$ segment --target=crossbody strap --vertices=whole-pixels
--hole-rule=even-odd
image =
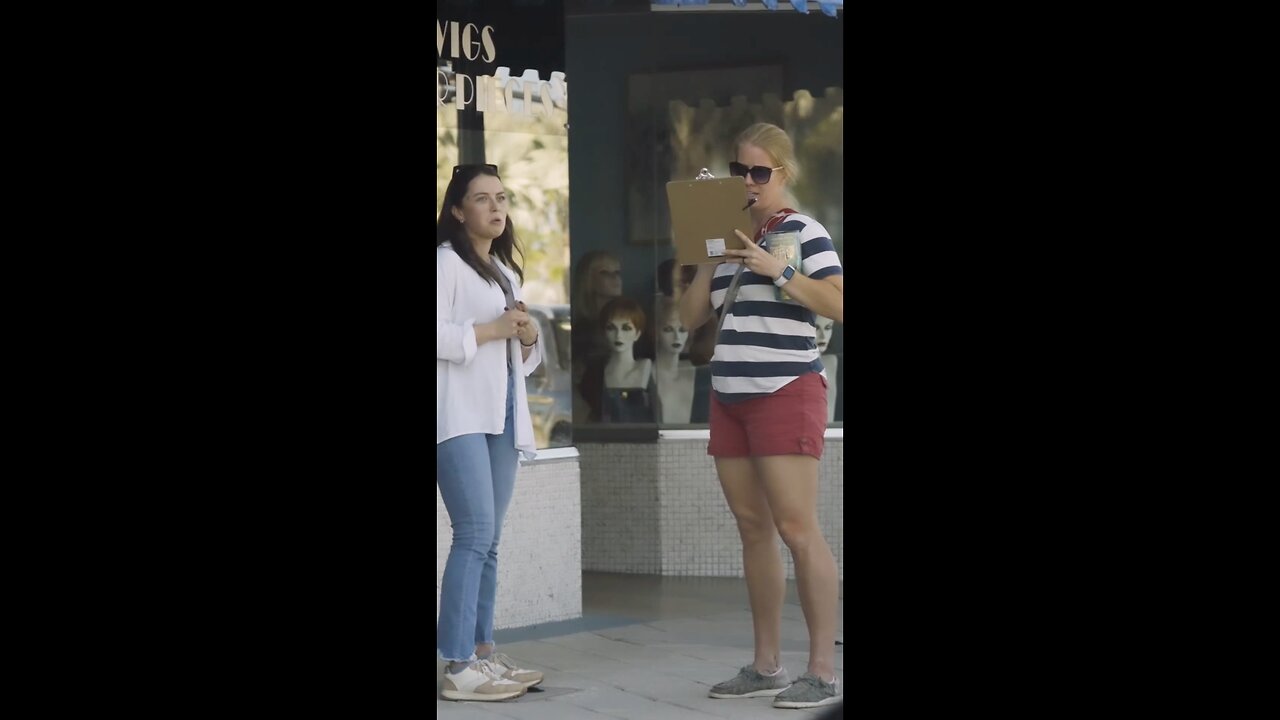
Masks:
[[[737,270],[736,270],[726,294],[725,298],[717,324],[715,336],[715,345],[719,343],[720,335],[723,324],[735,300],[739,287],[741,276],[746,266],[741,264]]]

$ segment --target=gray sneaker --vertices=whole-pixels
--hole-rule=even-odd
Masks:
[[[834,682],[827,682],[810,673],[805,673],[788,688],[774,697],[773,706],[777,708],[809,708],[830,705],[842,701],[842,693],[838,676]]]
[[[709,697],[719,699],[751,698],[756,697],[770,697],[778,695],[791,684],[785,668],[781,669],[776,675],[772,676],[761,675],[751,664],[742,668],[736,677],[730,680],[719,683],[712,687],[709,693]]]

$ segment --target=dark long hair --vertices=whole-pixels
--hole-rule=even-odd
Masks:
[[[461,222],[452,215],[451,208],[456,207],[462,210],[463,200],[471,181],[482,174],[500,178],[494,165],[462,165],[455,171],[447,188],[437,224],[437,247],[450,241],[454,250],[463,261],[489,282],[501,284],[496,269],[485,259],[479,258]],[[522,250],[517,243],[512,218],[508,212],[503,232],[493,240],[490,251],[517,274],[522,284],[524,279],[523,268],[515,260],[513,254],[517,252],[524,258]]]

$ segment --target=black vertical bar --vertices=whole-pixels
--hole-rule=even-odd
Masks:
[[[458,132],[459,164],[476,164],[485,162],[484,124],[483,114],[477,111],[474,100],[468,106],[458,111]]]

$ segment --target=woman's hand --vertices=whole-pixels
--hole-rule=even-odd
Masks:
[[[529,347],[535,344],[539,335],[537,323],[531,317],[527,315],[527,307],[523,301],[517,301],[517,307],[519,311],[526,313],[526,320],[519,325],[517,332],[517,337],[523,346]]]
[[[787,264],[759,246],[741,231],[735,229],[735,233],[746,244],[743,250],[726,249],[725,254],[730,257],[737,258],[752,272],[773,279],[780,277]]]
[[[494,340],[505,340],[515,337],[519,337],[525,326],[532,323],[530,316],[520,308],[513,308],[508,310],[496,319],[488,323],[476,325],[477,345]]]

